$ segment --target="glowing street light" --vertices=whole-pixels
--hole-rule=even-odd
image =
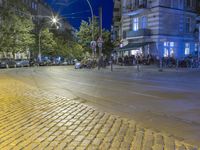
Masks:
[[[57,16],[48,17],[50,16],[44,16],[42,17],[46,17],[50,19],[51,25],[56,25],[56,29],[59,29],[59,26],[61,26],[61,22],[60,24],[59,20]],[[38,39],[39,37],[38,48],[39,48],[38,53],[38,58],[40,63],[41,61],[41,33],[42,27],[39,31],[39,33],[38,37],[39,35]]]

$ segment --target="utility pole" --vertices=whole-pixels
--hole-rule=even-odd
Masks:
[[[99,10],[99,36],[100,34],[98,41],[97,41],[99,49],[99,59],[98,68],[99,70],[101,66],[102,67],[103,60],[102,51],[103,42],[102,37],[102,7],[100,7]]]
[[[197,58],[198,56],[197,60],[198,58],[198,67],[200,67],[200,22],[198,26],[199,26],[199,38],[198,51]]]

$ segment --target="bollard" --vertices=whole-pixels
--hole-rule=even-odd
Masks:
[[[163,67],[162,60],[163,59],[160,59],[160,63],[159,72],[162,72],[163,70],[162,65]]]
[[[113,70],[113,64],[111,60],[111,73]]]
[[[140,72],[139,64],[139,60],[137,58],[137,71]]]
[[[176,70],[178,70],[179,64],[179,60],[177,58],[176,65]]]

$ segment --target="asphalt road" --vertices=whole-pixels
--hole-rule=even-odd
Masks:
[[[190,143],[200,145],[200,79],[199,81],[200,72],[180,72],[172,71],[158,72],[157,69],[144,69],[140,72],[137,72],[135,67],[115,68],[114,72],[110,72],[108,69],[104,70],[76,70],[71,67],[36,67],[34,68],[24,68],[0,70],[0,76],[6,75],[6,76],[38,88],[39,89],[48,91],[63,96],[71,98],[73,97],[82,102],[93,106],[101,110],[133,119],[144,127],[171,134]]]

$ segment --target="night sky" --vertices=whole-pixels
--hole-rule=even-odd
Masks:
[[[88,18],[91,17],[90,9],[86,0],[45,0],[46,2],[52,6],[53,10],[59,13],[71,23],[75,28],[79,29],[79,27],[82,19],[88,21]],[[101,6],[102,6],[103,12],[103,28],[110,29],[112,23],[113,9],[113,0],[89,0],[94,10],[94,13],[97,17],[98,15],[99,9],[97,9]]]

